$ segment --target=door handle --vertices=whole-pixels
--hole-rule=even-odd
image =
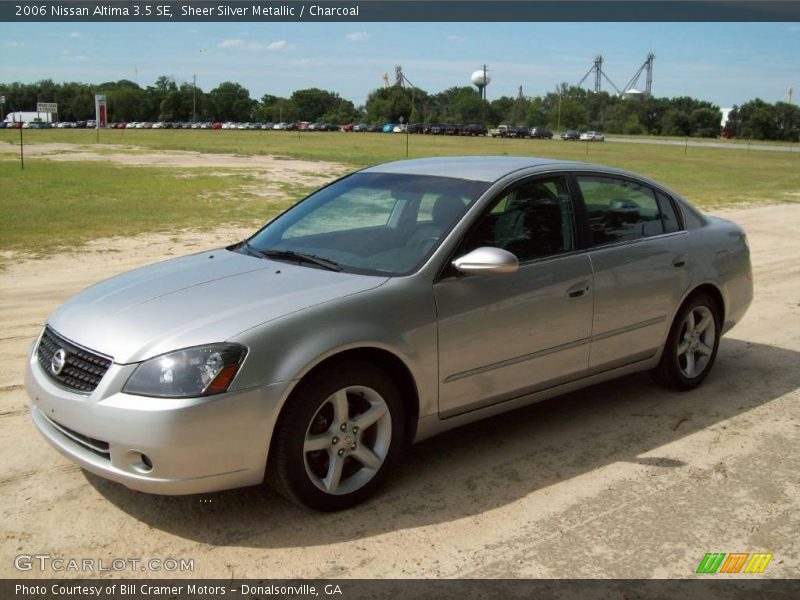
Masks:
[[[686,264],[686,257],[684,254],[673,259],[672,264],[673,268],[681,268],[685,266]]]
[[[567,294],[569,298],[578,298],[583,296],[589,291],[590,287],[588,282],[584,281],[571,287],[567,290]]]

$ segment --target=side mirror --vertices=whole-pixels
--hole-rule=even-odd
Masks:
[[[470,274],[485,274],[512,273],[518,270],[519,264],[518,258],[513,254],[505,250],[494,247],[480,247],[454,260],[452,264],[459,272]]]

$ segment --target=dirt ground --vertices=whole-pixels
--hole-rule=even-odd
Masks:
[[[89,146],[67,143],[44,143],[25,146],[26,156],[62,162],[100,161],[123,166],[138,166],[176,168],[207,168],[213,174],[218,169],[244,169],[250,174],[273,183],[282,183],[309,186],[320,186],[350,170],[345,165],[332,162],[311,161],[266,155],[240,155],[205,153],[190,151],[154,151],[138,146],[128,146],[108,144],[94,144]],[[19,151],[14,145],[0,145],[0,154],[13,155]]]
[[[43,442],[31,422],[22,385],[26,351],[51,310],[76,291],[113,274],[166,257],[218,246],[243,238],[245,231],[229,229],[210,234],[185,233],[96,242],[73,254],[12,263],[0,275],[0,358],[5,366],[0,376],[0,577],[15,577],[14,556],[44,554],[63,559],[194,559],[193,573],[121,571],[117,576],[280,577],[490,577],[691,577],[706,552],[774,552],[774,557],[762,577],[800,578],[800,236],[800,205],[780,205],[722,213],[742,224],[749,234],[756,285],[755,301],[743,322],[723,339],[715,369],[700,389],[684,394],[661,391],[644,374],[626,377],[459,429],[415,446],[381,493],[369,503],[347,512],[323,515],[292,507],[262,487],[201,496],[165,497],[137,493],[82,471]],[[110,576],[109,572],[42,572],[36,567],[24,576]]]

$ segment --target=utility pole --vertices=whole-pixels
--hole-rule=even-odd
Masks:
[[[557,129],[556,134],[560,133],[560,129],[561,109],[561,105],[563,89],[559,86],[558,89],[559,94],[558,107],[557,125]]]
[[[193,74],[193,113],[192,122],[195,123],[197,122],[196,117],[196,74]]]

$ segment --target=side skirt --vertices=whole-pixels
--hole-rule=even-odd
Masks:
[[[660,351],[654,356],[628,365],[585,377],[566,383],[511,399],[448,418],[442,418],[438,415],[430,415],[419,420],[414,443],[416,443],[444,432],[473,422],[532,404],[622,376],[651,369],[658,364]]]

